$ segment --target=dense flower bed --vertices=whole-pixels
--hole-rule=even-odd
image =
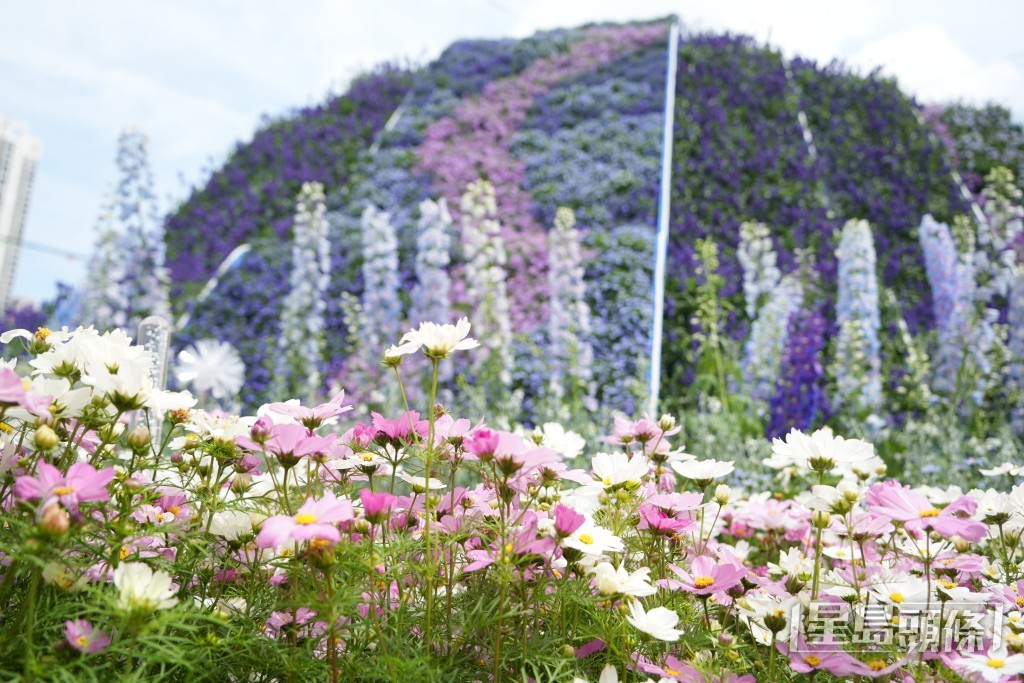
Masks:
[[[775,474],[770,491],[745,491],[730,485],[737,473],[731,460],[697,459],[685,451],[672,416],[618,418],[590,443],[552,422],[530,432],[512,433],[461,417],[458,394],[447,408],[425,395],[424,412],[364,413],[339,394],[319,405],[277,401],[246,417],[203,412],[189,393],[165,392],[149,381],[150,355],[122,335],[79,328],[73,331],[12,331],[1,339],[27,348],[29,361],[0,369],[5,439],[0,462],[0,674],[26,680],[412,680],[742,682],[803,680],[802,675],[871,680],[1016,680],[1024,671],[1024,631],[1020,624],[1020,540],[1024,525],[1020,491],[909,488],[890,478],[870,442],[795,430],[774,441],[764,467]],[[453,356],[480,352],[467,320],[455,325],[421,324],[383,355],[400,376],[413,380],[404,361],[422,353],[437,376]],[[1019,463],[1009,463],[981,474],[1011,486],[1022,474]],[[163,425],[148,420],[163,411]]]
[[[345,181],[361,149],[369,145],[407,92],[410,81],[408,71],[386,66],[354,82],[348,92],[321,105],[304,109],[295,116],[267,123],[248,144],[238,146],[224,166],[217,170],[205,184],[166,219],[168,267],[177,293],[193,293],[237,244],[261,237],[276,236],[281,239],[289,234],[295,197],[303,182],[316,181],[332,188]]]

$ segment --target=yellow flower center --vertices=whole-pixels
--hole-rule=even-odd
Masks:
[[[890,601],[897,603],[902,603],[905,599],[904,595],[898,592],[890,593]]]
[[[86,647],[89,641],[85,636],[80,636],[75,639],[75,643],[80,647]]]
[[[991,668],[999,669],[1004,667],[1006,661],[1002,659],[991,658],[987,660],[986,665]]]
[[[952,589],[956,586],[955,582],[948,580],[940,580],[939,582],[941,586],[948,590]]]
[[[1016,597],[1015,602],[1018,607],[1024,607],[1024,596],[1020,596]]]
[[[369,452],[362,452],[359,456],[363,461],[368,463],[372,462],[374,458],[374,454]]]
[[[180,511],[180,507],[178,506],[172,506],[166,510],[168,512],[176,516],[178,515]]]
[[[0,431],[4,432],[5,433],[10,433],[14,431],[14,428],[6,423],[0,423]]]
[[[883,670],[886,666],[885,660],[875,659],[867,662],[867,666],[873,671],[879,671]]]
[[[606,486],[610,486],[612,482],[610,477],[605,476],[602,480],[602,483]]]
[[[514,550],[514,546],[513,543],[507,543],[505,547],[505,553],[508,554],[512,554]]]
[[[46,327],[39,327],[36,332],[37,337],[43,340],[47,339],[52,333],[50,329]]]
[[[922,511],[918,515],[923,518],[935,517],[940,514],[940,510],[933,507]]]
[[[666,667],[665,672],[665,673],[670,676],[676,677],[680,675],[682,673],[681,672],[673,669],[667,668]]]
[[[588,533],[583,533],[579,535],[579,540],[581,543],[589,545],[594,543],[594,539],[592,535]]]
[[[126,559],[129,555],[131,551],[128,546],[123,546],[120,548],[119,555],[121,560]]]
[[[804,657],[805,661],[809,666],[813,667],[817,667],[821,661],[819,657],[812,655]]]
[[[694,578],[694,585],[698,588],[702,589],[713,585],[714,581],[714,577],[703,576],[699,576]]]
[[[53,492],[56,495],[61,496],[68,495],[75,492],[75,488],[67,486],[62,486],[54,489]]]
[[[331,542],[325,539],[316,538],[309,541],[309,547],[312,552],[317,553],[321,553],[328,549],[332,546]]]
[[[304,525],[308,525],[316,522],[318,518],[314,515],[309,513],[299,513],[294,516],[294,520],[297,524]]]
[[[23,388],[23,389],[27,391],[32,389],[32,385],[30,381],[27,379],[23,379],[21,383]]]

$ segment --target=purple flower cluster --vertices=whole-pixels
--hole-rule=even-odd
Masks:
[[[958,103],[942,108],[925,108],[929,123],[947,147],[952,158],[956,160],[962,176],[969,189],[977,195],[983,190],[985,177],[997,166],[1009,167],[1014,173],[1018,186],[1024,188],[1024,126],[1013,120],[1011,112],[1005,107],[994,104],[977,107],[962,103]]]
[[[347,180],[362,148],[368,146],[407,92],[410,80],[409,73],[391,66],[385,66],[355,81],[346,94],[276,121],[267,121],[250,142],[238,145],[226,163],[166,219],[168,265],[176,296],[197,289],[231,250],[239,244],[260,237],[286,238],[290,232],[294,199],[303,182],[316,181],[331,190]]]
[[[663,23],[587,28],[565,53],[537,60],[517,76],[488,83],[479,97],[461,100],[452,114],[430,125],[417,152],[420,168],[431,174],[434,186],[448,202],[456,222],[458,201],[468,184],[480,178],[488,179],[498,190],[497,203],[509,251],[510,290],[513,294],[512,325],[517,329],[529,332],[543,325],[546,318],[546,291],[545,226],[534,219],[532,197],[522,187],[525,166],[511,154],[510,144],[516,131],[521,129],[535,99],[558,84],[664,37],[667,29]]]
[[[930,293],[925,283],[923,258],[915,230],[922,216],[927,213],[947,221],[953,213],[965,209],[941,147],[930,141],[927,128],[920,123],[914,104],[893,82],[874,73],[862,77],[834,63],[821,70],[815,63],[798,59],[792,64],[802,101],[825,171],[824,180],[836,214],[843,219],[866,219],[873,227],[882,284],[899,292],[910,331],[930,329],[933,321]]]
[[[767,432],[768,438],[783,437],[792,427],[806,431],[825,423],[829,415],[828,399],[824,389],[825,375],[823,362],[826,322],[820,312],[805,308],[791,316],[788,323],[787,343],[782,360],[775,392],[770,402],[770,419]]]

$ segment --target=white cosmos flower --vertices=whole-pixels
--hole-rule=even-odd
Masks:
[[[699,481],[709,481],[723,477],[734,471],[734,463],[730,461],[720,461],[712,459],[706,460],[689,460],[678,462],[672,462],[673,469],[682,476],[689,479]]]
[[[870,592],[878,601],[896,605],[904,603],[912,604],[925,601],[928,595],[927,583],[919,577],[893,572],[888,572],[875,579],[870,587]]]
[[[985,681],[995,682],[1009,679],[1024,672],[1024,655],[1020,654],[1009,655],[1006,645],[1002,643],[1001,647],[990,649],[987,653],[968,652],[961,655],[960,659],[952,663],[955,669],[964,670],[981,675]]]
[[[588,519],[570,536],[562,541],[562,545],[579,551],[587,555],[597,556],[609,552],[622,552],[624,548],[623,540],[607,529],[597,525]]]
[[[223,510],[214,513],[209,530],[211,534],[221,537],[229,541],[236,541],[239,537],[253,533],[253,519],[249,512],[238,510]]]
[[[467,318],[463,317],[455,325],[430,322],[422,322],[418,329],[409,331],[403,335],[397,347],[391,347],[386,355],[397,356],[410,354],[422,348],[427,356],[438,359],[447,357],[452,351],[473,349],[479,346],[479,341],[468,337],[471,325]]]
[[[597,479],[595,483],[605,487],[615,486],[632,482],[639,483],[642,478],[647,475],[650,467],[648,459],[642,453],[637,453],[630,457],[621,450],[610,454],[606,453],[599,453],[594,456],[592,462],[592,467]]]
[[[397,476],[408,483],[416,493],[423,493],[429,490],[433,490],[446,488],[446,485],[441,481],[435,478],[428,479],[424,477],[411,475],[401,471]]]
[[[215,399],[225,399],[234,397],[245,382],[245,366],[237,350],[229,343],[212,339],[201,339],[179,352],[174,372],[178,381],[183,384],[190,384],[195,391],[201,393],[209,392]]]
[[[670,642],[676,642],[684,631],[675,628],[679,621],[679,615],[673,611],[663,607],[657,607],[647,612],[639,601],[632,601],[629,606],[631,615],[627,617],[627,621],[639,630],[659,640]]]
[[[619,679],[617,671],[613,665],[609,664],[603,668],[597,683],[619,683]],[[584,679],[575,676],[572,683],[589,683]]]
[[[814,561],[812,557],[806,557],[798,548],[791,548],[785,552],[780,551],[778,563],[768,563],[767,568],[770,575],[775,576],[787,575],[798,577],[808,577],[813,573]]]
[[[992,489],[982,491],[978,489],[973,489],[966,494],[977,502],[977,508],[974,517],[983,520],[988,517],[993,517],[1001,515],[1008,516],[1014,514],[1014,506],[1012,500],[1008,494]]]
[[[552,449],[568,460],[572,460],[582,454],[586,441],[581,435],[573,431],[566,430],[562,425],[553,422],[543,423],[541,430],[543,435],[542,446]]]
[[[124,611],[140,610],[153,611],[159,609],[169,609],[179,602],[175,596],[176,591],[171,588],[171,576],[163,571],[153,571],[147,564],[136,562],[120,564],[114,571],[114,583],[120,593],[117,605]]]
[[[607,596],[619,594],[635,597],[643,597],[655,594],[658,590],[648,583],[649,579],[650,569],[645,567],[637,570],[631,574],[621,565],[616,569],[610,562],[601,562],[592,569],[599,594]]]
[[[1009,462],[1007,462],[995,468],[987,469],[980,469],[979,471],[982,475],[992,477],[997,476],[1008,475],[1015,478],[1024,475],[1024,468],[1016,464]]]
[[[771,461],[772,466],[793,465],[809,469],[813,460],[830,460],[834,466],[838,464],[847,465],[864,462],[874,457],[874,447],[871,443],[856,439],[847,439],[835,435],[830,428],[825,427],[808,435],[794,428],[786,437],[784,441],[777,438],[773,440],[773,457]]]

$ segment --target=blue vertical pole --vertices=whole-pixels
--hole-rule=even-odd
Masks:
[[[672,167],[676,78],[680,32],[679,21],[675,20],[669,31],[664,106],[664,118],[662,148],[662,162],[658,216],[658,228],[655,250],[655,265],[653,287],[654,306],[652,320],[650,372],[648,412],[655,420],[657,415],[661,381],[662,347],[667,252],[670,220],[670,206],[672,183]]]

